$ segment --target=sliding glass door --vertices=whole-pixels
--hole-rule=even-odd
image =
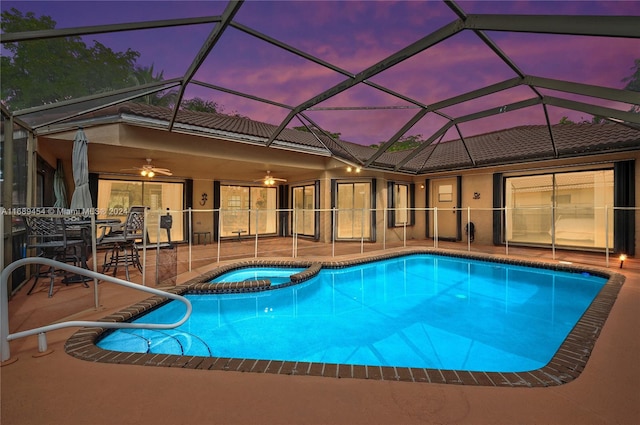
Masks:
[[[220,200],[221,210],[220,215],[221,237],[227,237],[232,236],[237,237],[245,235],[272,235],[277,233],[277,189],[273,187],[262,187],[222,185],[220,189]]]
[[[295,211],[295,221],[293,230],[297,235],[311,236],[315,236],[315,185],[308,185],[306,186],[295,187],[292,189],[293,203]]]
[[[99,179],[98,186],[98,218],[120,219],[124,223],[131,206],[145,206],[149,208],[147,226],[149,237],[151,243],[167,241],[166,231],[161,229],[158,235],[158,216],[164,214],[168,209],[172,211],[182,211],[184,207],[184,184],[177,182],[136,181]],[[172,222],[171,237],[172,241],[184,240],[184,231],[183,214],[172,213]]]
[[[371,183],[367,182],[360,182],[356,183],[338,183],[337,186],[337,239],[359,239],[363,238],[367,240],[371,238]]]
[[[519,177],[510,177],[505,179],[505,204],[510,210],[507,219],[507,236],[510,242],[517,242],[533,244],[554,244],[562,246],[600,248],[613,247],[613,213],[612,208],[614,201],[613,170],[597,170],[593,171],[571,172]]]

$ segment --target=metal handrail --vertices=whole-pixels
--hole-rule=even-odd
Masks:
[[[173,329],[185,323],[191,315],[192,305],[188,299],[179,295],[141,285],[68,264],[41,257],[33,257],[18,260],[8,265],[0,274],[0,337],[1,361],[4,362],[10,358],[9,341],[37,334],[39,339],[39,352],[47,351],[46,342],[46,332],[71,327],[96,327],[117,329],[122,328],[147,329]],[[81,321],[70,321],[52,324],[12,334],[9,333],[8,296],[8,290],[7,285],[9,276],[17,268],[29,264],[40,264],[68,271],[79,275],[113,283],[130,288],[176,300],[183,302],[187,309],[183,318],[173,324],[154,324],[119,322]]]

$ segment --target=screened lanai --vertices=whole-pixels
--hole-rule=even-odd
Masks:
[[[58,131],[88,113],[129,100],[164,104],[172,109],[170,120],[161,124],[167,131],[176,131],[176,116],[184,101],[195,98],[214,103],[221,112],[275,125],[259,143],[269,148],[280,139],[285,128],[306,127],[331,154],[363,167],[412,174],[425,173],[429,155],[424,152],[445,140],[460,140],[466,166],[475,166],[479,159],[467,142],[468,137],[518,125],[547,125],[550,150],[557,151],[551,126],[563,120],[617,122],[637,129],[640,121],[633,107],[640,102],[637,87],[629,84],[640,49],[639,10],[636,2],[449,2],[116,2],[71,3],[3,1],[2,53],[3,59],[3,103],[9,116],[37,135]],[[65,50],[65,40],[130,56],[126,65],[142,71],[113,82],[97,74],[93,80],[77,75],[78,84],[68,84],[63,75],[84,61],[89,65],[97,59],[77,57],[77,52]],[[20,75],[19,59],[39,54],[43,62],[55,60],[55,66],[35,67],[30,76]],[[26,95],[25,77],[46,81],[57,87],[34,96]],[[407,139],[414,143],[390,164],[379,159]],[[344,141],[366,146],[378,145],[365,156],[355,154]],[[49,15],[52,19],[29,26],[24,18],[32,11],[34,19]],[[32,80],[33,90],[42,89]]]
[[[406,423],[630,423],[638,417],[637,316],[639,264],[633,253],[640,235],[636,205],[640,190],[640,1],[141,1],[1,1],[1,63],[0,206],[3,213],[0,268],[29,254],[21,217],[58,203],[58,182],[66,183],[68,205],[75,183],[72,171],[73,141],[81,129],[87,137],[93,219],[122,218],[130,205],[149,205],[150,246],[140,243],[141,271],[132,266],[130,281],[166,290],[236,262],[357,261],[414,249],[509,262],[540,262],[552,269],[563,263],[616,276],[617,289],[592,304],[598,316],[585,315],[572,351],[559,351],[560,374],[576,380],[569,384],[529,390],[519,374],[502,373],[494,388],[471,387],[461,373],[445,371],[425,384],[392,381],[405,379],[395,368],[380,372],[381,383],[372,368],[361,380],[306,376],[301,362],[277,375],[232,372],[248,366],[224,361],[198,371],[175,367],[142,367],[80,361],[65,351],[74,330],[49,332],[49,346],[34,337],[11,341],[12,364],[2,363],[2,423]],[[149,297],[105,282],[88,287],[56,281],[51,299],[46,281],[27,297],[31,270],[15,270],[8,283],[11,302],[2,306],[2,336],[54,322],[130,316],[131,303]],[[470,276],[450,291],[454,313],[466,308],[471,299],[464,287],[493,286]],[[542,318],[553,315],[545,330],[552,332],[560,319],[553,311],[568,308],[555,298],[542,301]],[[172,214],[171,249],[159,249],[161,215]],[[87,260],[87,267],[100,273],[103,251]],[[505,302],[489,318],[520,312]],[[512,273],[503,298],[513,297],[518,273]],[[426,314],[464,323],[463,319],[422,308]],[[378,289],[391,299],[399,291],[386,284]],[[400,290],[412,296],[417,277]],[[541,299],[540,292],[529,290],[521,298]],[[65,219],[81,213],[63,207]],[[344,370],[321,367],[343,378]]]

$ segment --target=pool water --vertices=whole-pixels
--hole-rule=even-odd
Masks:
[[[512,372],[534,370],[546,365],[607,280],[584,273],[573,273],[433,255],[420,254],[397,258],[340,269],[322,269],[318,276],[302,284],[256,293],[213,295],[187,295],[193,305],[193,314],[185,324],[174,330],[120,330],[107,335],[97,346],[107,350],[237,358],[443,369],[494,372]],[[177,302],[170,302],[136,320],[148,323],[172,323],[184,314],[184,304]]]
[[[304,268],[291,268],[261,267],[245,267],[224,274],[212,280],[213,283],[236,282],[262,280],[270,280],[272,285],[278,285],[288,283],[290,283],[290,275],[304,271]]]

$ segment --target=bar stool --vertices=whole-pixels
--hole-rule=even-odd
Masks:
[[[142,265],[140,261],[136,242],[143,240],[145,213],[146,207],[142,206],[134,206],[130,208],[125,222],[119,225],[110,225],[102,226],[103,232],[97,243],[98,248],[106,248],[102,271],[103,274],[113,268],[113,276],[115,276],[119,266],[123,265],[125,269],[126,280],[130,280],[129,273],[129,265],[135,266],[142,273]]]

